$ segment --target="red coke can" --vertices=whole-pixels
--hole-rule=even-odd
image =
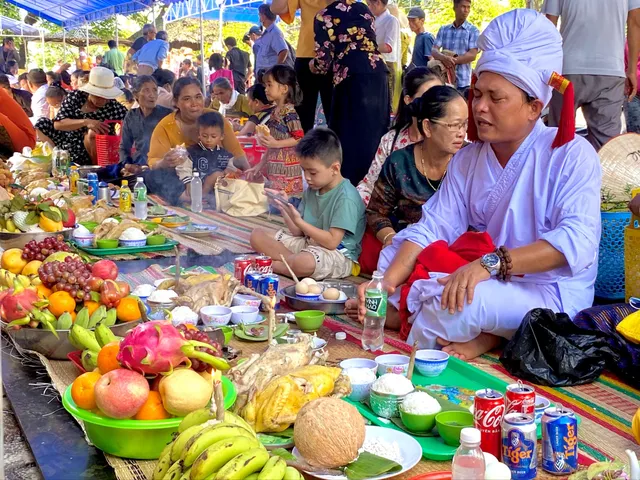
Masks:
[[[509,413],[520,413],[535,416],[535,392],[534,388],[528,385],[524,385],[519,379],[516,384],[508,385],[506,391],[506,410],[505,415]]]
[[[247,272],[251,269],[253,264],[253,260],[248,255],[242,255],[235,258],[234,263],[234,275],[237,280],[243,285],[245,284],[245,277]]]
[[[502,394],[492,389],[484,389],[476,392],[474,399],[474,425],[481,433],[481,448],[483,452],[490,453],[500,460],[501,444],[501,425],[505,411],[505,402]]]
[[[259,273],[264,275],[273,273],[272,264],[273,263],[271,257],[262,255],[255,257],[255,265],[256,269]]]

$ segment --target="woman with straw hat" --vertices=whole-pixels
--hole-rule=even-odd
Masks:
[[[104,122],[111,120],[123,120],[127,112],[126,108],[115,100],[122,95],[122,91],[114,86],[114,73],[109,69],[102,67],[94,67],[90,73],[88,82],[75,91],[70,92],[63,102],[57,115],[53,121],[42,117],[36,124],[39,140],[48,141],[55,146],[68,150],[72,161],[82,165],[96,163],[95,134],[113,134],[113,126]]]

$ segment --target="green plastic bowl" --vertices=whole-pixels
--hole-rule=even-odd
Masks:
[[[400,417],[402,422],[407,429],[413,432],[422,433],[430,432],[434,427],[436,423],[436,413],[424,415],[420,414],[414,414],[408,413],[402,410],[402,405],[399,408]]]
[[[474,416],[470,412],[460,411],[447,411],[438,413],[435,418],[435,421],[438,428],[438,433],[447,445],[454,446],[460,446],[460,433],[463,428],[474,427]]]
[[[97,240],[96,244],[99,249],[110,249],[117,248],[119,244],[119,240],[117,239],[99,239],[101,240]]]
[[[82,223],[78,223],[88,229],[90,233],[93,233],[96,228],[97,228],[98,224],[97,222],[80,222]]]
[[[162,235],[152,235],[148,237],[147,238],[147,245],[153,246],[157,245],[161,245],[165,243],[166,241],[166,237]]]
[[[158,459],[165,446],[173,440],[173,436],[177,431],[182,418],[173,418],[161,420],[140,420],[126,419],[122,420],[109,418],[77,407],[71,396],[71,384],[64,392],[62,400],[64,408],[77,419],[83,421],[87,437],[97,448],[112,455],[125,458],[149,460]],[[232,382],[227,377],[222,377],[222,383],[225,409],[229,409],[235,403],[237,392]]]
[[[294,314],[298,327],[304,332],[308,333],[317,331],[322,325],[324,321],[325,316],[325,312],[321,311],[313,310],[307,310],[305,311],[295,312]]]

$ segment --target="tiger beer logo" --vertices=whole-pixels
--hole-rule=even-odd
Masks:
[[[564,458],[567,459],[576,456],[578,439],[576,433],[576,425],[568,424],[567,427],[567,432],[566,436],[563,436],[564,444]]]
[[[508,431],[507,436],[503,439],[502,452],[503,461],[511,468],[525,468],[531,465],[535,446],[534,442],[526,439],[520,430],[514,429]]]

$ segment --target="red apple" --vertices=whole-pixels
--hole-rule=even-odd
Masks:
[[[92,270],[92,275],[100,278],[104,280],[116,280],[118,273],[118,269],[116,265],[113,261],[109,260],[100,260],[93,265]]]
[[[110,418],[121,419],[131,418],[136,414],[147,400],[149,393],[149,384],[145,377],[138,373],[131,370],[120,368],[109,372],[103,375],[96,383],[94,389],[96,404],[101,411]]]
[[[101,287],[104,282],[105,281],[101,278],[95,276],[91,276],[89,280],[88,284],[90,288],[93,292],[100,292]]]
[[[130,286],[127,282],[122,281],[118,281],[116,282],[120,290],[122,297],[123,298],[129,296],[130,292],[131,291]]]
[[[69,208],[67,208],[67,219],[64,223],[63,221],[63,226],[67,228],[71,228],[75,227],[76,223],[76,217],[74,211]]]

